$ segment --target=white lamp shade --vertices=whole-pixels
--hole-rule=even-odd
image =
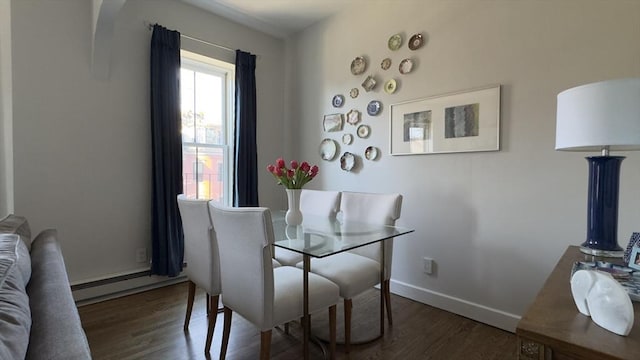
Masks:
[[[599,151],[606,146],[611,150],[623,151],[628,150],[640,150],[640,77],[605,81],[575,87],[561,92],[557,98],[556,141],[556,150],[579,151]]]

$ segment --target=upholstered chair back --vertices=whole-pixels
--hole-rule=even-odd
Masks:
[[[184,247],[185,259],[187,266],[183,269],[186,276],[199,287],[205,290],[208,294],[213,295],[220,294],[221,287],[218,246],[213,232],[209,213],[208,200],[194,199],[188,199],[185,195],[180,194],[177,199],[183,226],[184,236]]]
[[[271,247],[273,243],[273,228],[270,211],[266,208],[252,207],[233,208],[223,206],[212,201],[210,205],[210,213],[221,256],[220,260],[222,287],[222,301],[225,306],[238,313],[264,331],[272,329],[273,323],[274,282],[271,253]]]
[[[309,215],[334,218],[339,210],[340,204],[341,193],[337,191],[311,190],[303,189],[300,198],[300,208],[303,215]]]
[[[402,203],[402,195],[398,194],[383,194],[351,192],[342,192],[340,203],[340,211],[342,215],[342,221],[347,222],[351,221],[376,224],[389,225],[395,225],[396,220],[400,218]],[[390,279],[393,245],[393,239],[382,242],[352,250],[353,253],[368,257],[376,261],[381,262],[382,258],[382,246],[384,246],[385,255],[385,280]]]

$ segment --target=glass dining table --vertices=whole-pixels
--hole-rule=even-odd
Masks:
[[[343,221],[333,218],[305,215],[302,224],[297,226],[290,226],[286,224],[283,211],[273,211],[272,216],[274,235],[274,246],[303,254],[303,297],[304,301],[303,334],[303,352],[305,360],[309,359],[310,323],[308,286],[308,273],[310,272],[311,258],[323,258],[364,246],[384,241],[415,231],[407,227],[373,224],[359,222]],[[380,337],[384,332],[384,299],[381,295],[380,304]],[[384,279],[385,257],[384,246],[382,246],[382,262],[380,268],[380,280],[382,285]]]

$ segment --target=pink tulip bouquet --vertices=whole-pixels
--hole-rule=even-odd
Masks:
[[[317,174],[319,169],[317,165],[310,166],[306,161],[299,164],[294,159],[290,163],[290,168],[286,167],[285,162],[282,158],[278,158],[275,165],[271,164],[267,166],[267,170],[278,180],[278,184],[284,185],[288,189],[302,189],[304,185],[313,179]]]

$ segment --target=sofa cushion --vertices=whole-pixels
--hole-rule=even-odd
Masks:
[[[31,233],[30,228],[28,222],[25,217],[20,216],[12,214],[10,214],[3,218],[0,222],[0,234],[4,233],[11,234],[15,234],[20,235],[21,239],[25,244],[28,250],[30,250],[31,242]]]
[[[28,281],[22,271],[19,256],[24,261],[24,256],[17,250],[21,246],[26,249],[19,236],[12,234],[2,234],[0,238],[0,359],[24,359],[28,348],[31,325],[31,317],[29,299],[26,293],[25,286]],[[30,275],[30,265],[28,271]],[[29,258],[28,252],[26,258]]]

